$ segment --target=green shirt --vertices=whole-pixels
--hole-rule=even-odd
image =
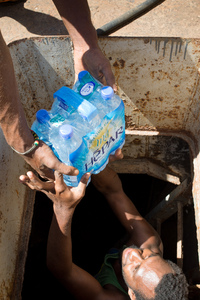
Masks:
[[[119,283],[112,265],[112,263],[114,260],[119,258],[119,250],[117,249],[112,249],[109,253],[105,255],[104,262],[100,270],[96,276],[95,277],[99,282],[102,285],[100,286],[104,286],[107,284],[111,284],[117,288],[125,294],[128,295],[128,294]]]

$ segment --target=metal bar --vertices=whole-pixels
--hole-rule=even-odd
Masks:
[[[121,16],[110,22],[97,29],[97,35],[99,36],[103,36],[108,35],[114,32],[127,25],[138,18],[147,13],[151,10],[166,0],[146,0],[145,2],[130,10]]]
[[[158,233],[160,237],[161,235],[161,223],[162,223],[160,219],[158,217],[156,220],[156,230]]]
[[[177,201],[181,201],[184,206],[188,201],[189,197],[188,196],[188,189],[191,189],[191,183],[189,178],[187,178],[177,187],[169,194],[149,213],[144,217],[151,223],[154,222],[158,218],[160,218],[162,222],[167,219],[177,211]],[[186,193],[187,191],[187,196],[185,197],[184,193]]]
[[[156,164],[149,159],[145,158],[129,159],[124,158],[124,159],[119,161],[111,162],[110,165],[117,173],[121,173],[142,174],[147,174],[158,179],[172,183],[176,185],[180,185],[180,180],[181,174],[179,174],[180,176],[179,177],[169,173],[169,169],[163,167],[159,165],[159,163]]]
[[[183,206],[182,202],[178,201],[177,204],[177,264],[181,269],[183,266],[183,232]]]

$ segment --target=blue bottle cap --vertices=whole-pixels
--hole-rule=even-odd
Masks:
[[[48,111],[44,109],[40,109],[42,110],[37,111],[36,116],[38,122],[42,124],[43,124],[49,121],[50,119],[50,117]]]
[[[57,97],[62,99],[65,103],[66,104],[73,107],[73,108],[77,109],[78,113],[85,117],[89,122],[95,117],[98,113],[97,109],[93,104],[86,100],[74,91],[69,88],[65,86],[61,87],[55,94],[54,92],[54,98],[56,98]]]
[[[89,73],[88,71],[84,70],[80,72],[79,72],[78,76],[78,80],[81,81],[84,76]]]
[[[93,118],[94,118],[98,115],[98,111],[96,107],[93,104],[86,100],[83,100],[83,101],[80,106],[79,104],[78,110],[79,114],[85,119],[89,122],[91,122]]]
[[[63,138],[68,139],[72,137],[73,133],[73,131],[72,126],[71,126],[67,124],[63,125],[62,125],[59,130],[59,133]]]
[[[102,88],[101,91],[101,95],[103,99],[108,100],[112,98],[114,94],[114,92],[112,88],[113,87],[107,86],[106,86]]]

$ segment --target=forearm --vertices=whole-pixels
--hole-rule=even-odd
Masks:
[[[113,87],[114,90],[117,90],[115,82],[115,78],[111,68],[110,62],[105,56],[102,52],[98,44],[98,39],[96,31],[92,23],[90,10],[88,5],[87,0],[53,0],[56,7],[61,16],[65,26],[66,27],[71,38],[72,39],[74,51],[73,50],[74,61],[75,81],[77,80],[79,72],[83,70],[87,70],[94,77],[100,81],[105,85],[109,85]]]
[[[72,251],[71,230],[71,226],[74,210],[69,210],[62,207],[56,207],[54,203],[54,214],[51,225],[49,233],[47,249],[47,265],[51,272],[62,282],[62,277],[65,273],[65,281],[67,276],[69,276],[69,278],[72,271]]]
[[[149,242],[153,245],[159,246],[161,242],[160,238],[156,231],[152,227],[140,214],[132,201],[128,196],[124,193],[120,178],[119,178],[118,174],[108,167],[102,172],[92,177],[93,182],[96,187],[105,197],[109,205],[121,223],[128,233],[130,237],[131,242],[137,244],[135,245],[140,246],[145,243],[149,246]],[[134,187],[133,189],[133,196],[134,194]]]
[[[158,248],[162,251],[162,243],[160,238],[158,234],[154,229],[140,214],[133,203],[122,190],[121,192],[108,195],[105,196],[111,208],[129,235],[129,245],[134,244],[139,247],[152,248]]]
[[[5,43],[0,32],[0,124],[8,144],[14,147],[17,151],[23,152],[27,150],[33,143],[34,139],[27,124],[24,111],[20,101],[20,99],[16,81],[11,57],[8,48]]]
[[[88,4],[86,0],[52,0],[57,8],[68,31],[70,35],[74,45],[74,49],[79,49],[84,48],[85,51],[90,48],[94,48],[98,47],[98,41],[96,31],[92,23],[91,18],[90,10]]]
[[[54,217],[51,225],[48,242],[47,253],[47,265],[49,269],[52,273],[63,286],[73,295],[75,299],[85,300],[86,299],[90,300],[99,298],[99,295],[105,291],[103,289],[97,280],[87,272],[76,265],[72,261],[72,253],[71,230],[71,225],[72,215],[66,215],[62,211],[61,216]],[[66,216],[68,221],[64,221]],[[101,299],[105,299],[102,295]],[[58,222],[56,220],[57,217]]]

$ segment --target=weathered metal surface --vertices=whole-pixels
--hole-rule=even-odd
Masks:
[[[0,173],[0,259],[1,263],[0,282],[0,299],[4,300],[11,299],[19,299],[20,290],[23,280],[24,267],[29,236],[30,226],[34,201],[34,193],[23,186],[19,184],[18,178],[21,173],[26,171],[26,167],[23,160],[18,157],[8,146],[5,141],[1,129],[0,131],[0,141],[1,139],[0,148],[0,166],[1,164]]]
[[[104,53],[109,59],[118,84],[125,93],[124,101],[126,109],[126,143],[124,147],[125,160],[114,164],[115,168],[122,172],[145,173],[174,183],[178,185],[191,176],[192,180],[198,243],[200,243],[200,218],[199,214],[200,192],[199,188],[200,176],[200,129],[199,125],[200,111],[200,86],[199,82],[200,72],[200,41],[195,39],[188,40],[172,38],[122,38],[100,38],[100,45]],[[12,152],[6,144],[1,133],[1,142],[0,211],[0,257],[3,262],[0,274],[0,299],[20,299],[21,280],[27,248],[27,239],[31,222],[31,216],[33,201],[33,194],[27,195],[26,189],[18,183],[18,176],[26,171],[27,167],[21,158]],[[22,102],[30,125],[34,120],[36,111],[41,108],[49,109],[53,101],[53,93],[64,85],[71,87],[74,81],[73,58],[73,51],[70,39],[66,37],[52,37],[47,38],[34,38],[15,42],[9,46],[12,56]],[[23,236],[27,237],[23,245]],[[28,213],[24,213],[28,207]]]
[[[166,220],[176,212],[177,212],[177,204],[180,200],[184,206],[189,201],[190,195],[188,195],[189,191],[191,191],[191,188],[190,179],[186,179],[179,185],[168,195],[149,213],[144,217],[151,223],[155,220],[160,219],[161,222],[164,222]]]

